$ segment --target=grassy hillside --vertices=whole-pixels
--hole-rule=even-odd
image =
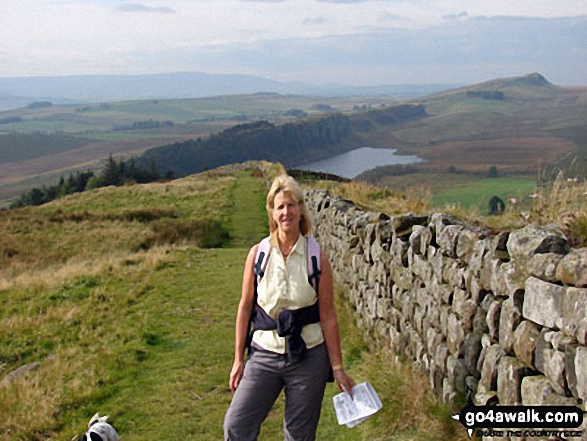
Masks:
[[[258,173],[247,171],[224,175],[214,171],[165,183],[104,188],[64,198],[40,207],[0,212],[0,267],[0,380],[19,367],[38,362],[37,369],[7,385],[0,385],[0,440],[64,440],[82,432],[94,412],[110,415],[123,440],[216,440],[220,438],[223,416],[231,399],[227,381],[232,362],[234,319],[240,294],[243,263],[250,246],[266,234],[265,183]],[[450,418],[450,409],[436,405],[426,386],[427,382],[363,340],[363,333],[354,327],[351,312],[339,303],[345,362],[357,381],[369,380],[380,393],[385,408],[377,415],[353,430],[337,426],[331,400],[336,388],[329,386],[317,439],[356,440],[391,439],[401,440],[466,439],[465,431]],[[283,404],[281,400],[264,427],[261,440],[280,439]]]

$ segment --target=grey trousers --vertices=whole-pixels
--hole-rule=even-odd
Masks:
[[[257,439],[262,424],[282,390],[285,389],[284,435],[286,441],[314,441],[320,415],[321,407],[330,365],[325,343],[307,351],[303,359],[296,363],[288,364],[284,355],[261,350],[255,351],[245,365],[243,377],[234,395],[224,421],[224,441],[252,441]]]

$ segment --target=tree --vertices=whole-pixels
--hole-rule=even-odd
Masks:
[[[121,168],[116,162],[111,153],[108,160],[101,174],[100,179],[100,186],[108,186],[112,185],[117,186],[122,184]]]
[[[498,170],[496,166],[494,165],[488,169],[487,176],[490,178],[498,178],[499,176]]]

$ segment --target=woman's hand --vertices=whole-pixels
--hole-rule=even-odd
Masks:
[[[244,370],[244,362],[240,361],[235,361],[230,374],[229,385],[233,394],[235,392],[243,376]]]
[[[336,382],[338,386],[340,391],[347,391],[352,397],[352,389],[355,384],[353,379],[342,369],[338,369],[333,371],[333,375]]]

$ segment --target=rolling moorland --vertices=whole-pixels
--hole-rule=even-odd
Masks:
[[[239,298],[243,263],[250,246],[267,232],[264,200],[266,191],[265,178],[257,171],[222,173],[215,170],[168,182],[102,188],[67,196],[42,206],[0,211],[0,263],[3,269],[0,279],[0,426],[0,440],[64,440],[81,433],[94,412],[108,413],[123,440],[215,440],[221,438],[222,422],[230,397],[227,380],[232,361],[234,317]],[[395,440],[467,439],[466,431],[449,417],[462,403],[450,408],[437,403],[427,387],[428,381],[401,364],[353,325],[352,311],[339,301],[345,364],[357,381],[371,381],[385,405],[379,413],[353,430],[337,425],[331,399],[337,390],[329,385],[317,439],[363,440],[388,439],[392,433]],[[282,399],[264,426],[260,440],[273,440],[282,437]],[[25,365],[30,371],[17,377],[8,374]],[[279,173],[283,169],[273,164],[271,174]]]
[[[475,186],[505,188],[498,196],[522,198],[533,192],[538,179],[554,177],[562,170],[567,178],[584,179],[587,168],[587,89],[557,87],[538,74],[500,79],[464,88],[451,90],[414,100],[400,102],[392,97],[334,98],[265,94],[186,100],[157,100],[107,103],[83,106],[51,106],[41,103],[22,109],[0,113],[2,153],[0,168],[0,199],[5,204],[28,189],[56,183],[59,177],[72,171],[99,168],[110,154],[140,155],[149,150],[147,156],[180,149],[200,166],[191,173],[220,164],[208,161],[211,153],[222,153],[222,163],[230,163],[243,158],[231,154],[233,148],[192,148],[198,140],[210,143],[210,136],[239,125],[248,132],[255,121],[265,120],[274,132],[285,125],[310,124],[334,112],[349,118],[351,130],[334,144],[313,149],[311,158],[326,156],[364,146],[398,149],[400,153],[420,155],[427,161],[421,165],[406,167],[381,167],[363,174],[360,179],[399,190],[422,187],[430,189],[433,203],[441,204],[480,199],[466,192]],[[391,105],[422,105],[425,113],[421,118],[390,122],[383,117]],[[262,146],[261,156],[293,166],[292,152],[271,144]],[[494,166],[498,171],[498,180],[487,181],[487,170]],[[298,152],[306,157],[308,149]],[[483,209],[488,198],[485,191]],[[160,166],[164,169],[169,165],[164,162]]]

